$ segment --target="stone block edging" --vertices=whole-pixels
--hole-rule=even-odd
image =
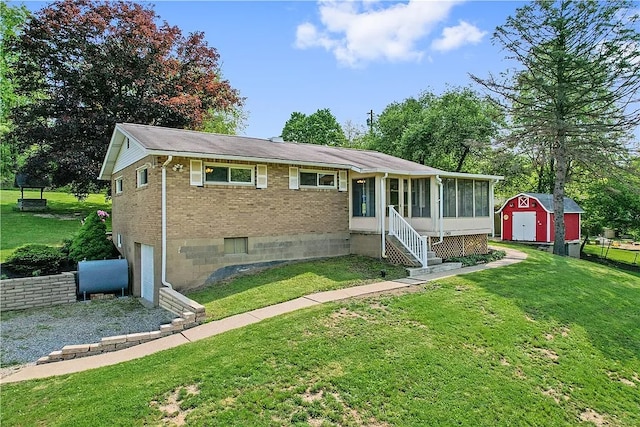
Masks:
[[[64,346],[61,350],[53,351],[49,355],[39,358],[36,362],[37,365],[95,355],[120,350],[170,335],[180,333],[184,330],[198,325],[200,322],[196,321],[196,313],[186,311],[179,317],[173,319],[170,323],[161,325],[159,329],[155,331],[135,333],[123,335],[104,337],[97,343],[69,345]]]

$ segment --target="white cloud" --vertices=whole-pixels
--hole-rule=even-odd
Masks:
[[[429,34],[435,26],[444,21],[456,1],[429,1],[411,0],[407,3],[393,3],[364,0],[348,2],[330,0],[318,2],[321,26],[317,26],[309,22],[297,26],[295,46],[301,49],[320,47],[332,52],[340,64],[352,67],[356,67],[372,61],[385,60],[390,62],[411,61],[420,61],[425,53],[417,47],[417,43]]]
[[[477,27],[464,21],[460,21],[459,25],[452,27],[443,28],[442,35],[439,39],[434,40],[431,47],[435,50],[442,51],[448,51],[456,49],[466,44],[478,44],[487,33],[478,29]]]

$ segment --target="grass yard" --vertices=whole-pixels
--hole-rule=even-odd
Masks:
[[[85,200],[80,202],[72,195],[66,193],[50,192],[45,191],[44,196],[47,200],[48,210],[41,212],[24,212],[16,210],[17,201],[20,196],[20,190],[4,190],[0,191],[0,262],[4,262],[15,249],[26,244],[45,244],[54,246],[62,244],[63,239],[69,238],[80,229],[81,224],[80,220],[87,216],[89,212],[100,209],[111,212],[111,203],[105,201],[104,195],[98,194],[92,194]],[[25,198],[40,198],[40,191],[24,191]],[[106,227],[110,230],[110,220]]]
[[[584,252],[591,255],[595,255],[599,257],[605,258],[615,261],[633,265],[640,265],[640,250],[634,251],[624,249],[620,249],[612,247],[608,249],[599,245],[593,245],[589,244],[584,246]]]
[[[205,306],[208,320],[214,320],[294,299],[311,293],[337,289],[381,281],[381,269],[386,271],[386,281],[406,277],[405,267],[391,265],[372,258],[357,256],[349,256],[308,262],[298,262],[266,270],[259,274],[238,277],[227,282],[216,284],[187,295]]]
[[[344,426],[410,426],[443,425],[488,426],[508,425],[567,426],[591,425],[640,426],[640,277],[604,266],[524,248],[530,254],[528,260],[515,265],[442,280],[425,286],[418,293],[348,300],[305,309],[127,363],[60,377],[1,386],[2,425],[92,426],[185,424],[195,425],[279,426],[283,425]]]

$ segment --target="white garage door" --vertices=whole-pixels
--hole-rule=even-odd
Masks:
[[[153,303],[154,299],[154,250],[153,246],[143,244],[141,247],[141,297]]]
[[[512,233],[512,239],[519,241],[536,241],[536,212],[513,212]]]

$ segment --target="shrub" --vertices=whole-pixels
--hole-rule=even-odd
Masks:
[[[58,248],[36,244],[19,247],[7,260],[6,265],[10,270],[19,275],[26,276],[54,274],[59,273],[65,260],[65,257]]]
[[[111,257],[113,253],[113,245],[106,235],[106,227],[103,219],[109,216],[104,210],[90,213],[86,219],[82,227],[71,243],[69,251],[69,257],[72,261],[76,262],[84,260],[100,260]]]
[[[504,258],[506,256],[506,252],[501,250],[490,250],[488,254],[478,255],[470,255],[461,257],[457,257],[449,258],[445,261],[450,262],[461,262],[464,267],[476,265],[482,263],[486,263]]]

